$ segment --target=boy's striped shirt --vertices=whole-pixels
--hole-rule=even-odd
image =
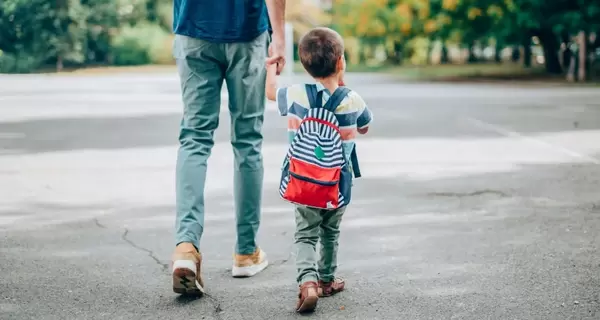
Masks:
[[[349,159],[355,143],[355,139],[357,132],[357,128],[367,128],[372,121],[373,117],[371,112],[362,98],[356,92],[351,91],[348,96],[344,99],[334,112],[338,120],[346,159]],[[280,115],[288,117],[288,132],[289,142],[292,142],[302,120],[306,115],[310,107],[307,93],[304,84],[287,87],[279,88],[277,92],[277,104]],[[317,83],[317,91],[323,91],[323,106],[332,94],[319,83]]]

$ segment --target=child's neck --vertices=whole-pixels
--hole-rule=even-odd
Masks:
[[[339,80],[336,78],[338,77],[330,77],[326,78],[320,78],[316,79],[318,82],[322,84],[325,88],[329,90],[330,94],[334,94],[333,93],[339,86]]]

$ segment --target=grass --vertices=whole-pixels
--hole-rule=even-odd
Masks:
[[[504,80],[534,78],[545,78],[544,71],[542,67],[523,68],[520,64],[510,63],[497,64],[493,63],[481,63],[479,64],[467,64],[431,65],[425,66],[403,65],[396,66],[386,65],[375,66],[351,65],[347,66],[347,72],[373,72],[394,75],[407,80],[436,81],[454,81],[480,79],[491,79]],[[297,72],[304,72],[302,66],[296,62],[294,69]]]
[[[490,64],[452,65],[441,65],[421,66],[403,65],[399,66],[381,65],[377,66],[357,65],[348,65],[347,72],[356,72],[379,73],[396,75],[403,78],[417,80],[437,80],[482,77],[510,77],[538,75],[543,71],[538,68],[526,69],[517,64],[508,63],[502,64]],[[174,72],[175,68],[173,65],[145,65],[141,66],[103,66],[67,69],[60,72],[61,75],[91,75],[123,73],[144,73],[167,72]],[[294,62],[294,72],[303,74],[304,70],[299,62]],[[53,69],[42,70],[42,73],[56,73]]]
[[[531,68],[523,68],[521,64],[511,63],[480,63],[476,64],[460,64],[420,66],[408,65],[393,66],[389,65],[372,66],[360,65],[348,65],[347,72],[360,72],[388,74],[403,80],[412,81],[440,81],[459,82],[482,81],[533,81],[568,85],[572,83],[567,82],[563,76],[552,76],[545,73],[543,66],[535,66]],[[77,76],[91,76],[107,74],[130,73],[176,73],[176,67],[172,65],[147,65],[143,66],[120,67],[110,66],[89,67],[77,69],[66,69],[60,73],[50,70],[42,72],[64,76],[72,75]],[[304,70],[299,62],[294,62],[294,69],[295,73],[304,73]],[[595,81],[584,83],[574,83],[576,85],[588,85],[599,86],[600,82]]]
[[[457,64],[417,66],[413,65],[401,65],[397,66],[385,65],[378,66],[350,65],[347,66],[347,72],[370,72],[390,75],[404,81],[439,82],[495,82],[516,81],[522,84],[530,83],[533,84],[549,84],[563,86],[589,86],[596,87],[600,86],[600,78],[596,77],[590,81],[584,82],[567,82],[564,75],[551,75],[546,72],[543,65],[535,65],[530,68],[524,68],[522,64],[509,62],[505,62],[500,64],[496,63]],[[299,73],[304,71],[300,63],[296,62],[294,68],[295,72]]]
[[[488,63],[484,64],[448,65],[420,66],[412,66],[391,68],[391,72],[410,79],[421,80],[452,80],[457,81],[463,79],[493,79],[508,80],[513,79],[536,78],[542,76],[544,72],[543,68],[537,67],[525,68],[518,64],[510,63],[497,64],[493,63]]]
[[[71,75],[82,76],[89,76],[124,73],[137,73],[141,74],[148,73],[173,73],[177,72],[175,65],[142,65],[138,66],[92,66],[81,68],[66,68],[59,72],[54,69],[48,68],[41,70],[37,73],[65,76]]]

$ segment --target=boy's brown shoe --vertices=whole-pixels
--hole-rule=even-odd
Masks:
[[[181,243],[176,248],[172,258],[172,267],[173,271],[172,275],[173,281],[173,292],[184,295],[202,295],[204,292],[204,285],[201,274],[201,270],[202,256],[191,243]]]
[[[300,287],[299,298],[296,308],[296,311],[300,313],[313,312],[316,308],[319,297],[318,292],[318,284],[313,281],[303,283]]]
[[[342,279],[337,278],[330,282],[327,282],[319,281],[319,296],[322,297],[328,297],[340,292],[344,290],[345,286],[345,281]]]
[[[268,266],[268,262],[266,253],[259,248],[252,254],[246,255],[234,254],[234,264],[232,268],[232,276],[237,278],[238,277],[251,277],[264,270]]]

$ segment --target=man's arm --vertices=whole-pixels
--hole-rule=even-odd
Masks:
[[[286,0],[266,0],[269,18],[271,26],[273,33],[273,37],[275,41],[285,41],[285,8]]]
[[[272,42],[270,46],[270,52],[266,62],[267,65],[277,65],[276,73],[280,75],[286,63],[285,58],[286,51],[285,50],[286,43],[285,42],[285,0],[266,0],[269,18],[272,30]]]

